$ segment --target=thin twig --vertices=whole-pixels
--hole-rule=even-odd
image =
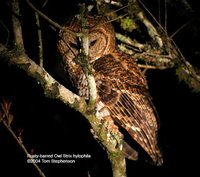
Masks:
[[[120,16],[117,16],[116,18],[109,20],[103,23],[107,24],[105,23],[110,23],[119,19],[123,19],[124,17],[128,15],[128,13],[126,13]]]
[[[82,35],[78,33],[74,33],[74,32],[70,30],[65,27],[64,27],[52,20],[43,13],[36,8],[29,0],[26,0],[26,1],[31,8],[36,12],[43,18],[51,24],[51,25],[60,30],[64,30],[68,32],[73,35],[81,37],[80,36]]]
[[[161,25],[161,4],[160,0],[158,0],[158,21]]]
[[[143,12],[139,12],[137,15],[137,16],[143,23],[147,28],[149,35],[154,40],[158,43],[159,47],[162,47],[163,46],[163,42],[162,39],[158,33],[156,29],[151,23],[144,15]]]
[[[38,31],[37,29],[38,35],[38,41],[39,55],[39,64],[42,68],[43,66],[43,49],[42,38],[42,34],[41,29],[39,16],[37,12],[35,12],[36,22],[36,24],[38,28],[37,27]]]
[[[52,20],[43,13],[36,8],[29,0],[26,0],[26,1],[31,8],[36,12],[43,18],[46,20],[55,27],[61,30],[62,28],[63,30],[63,27],[57,23]]]
[[[28,157],[29,153],[23,144],[18,138],[13,131],[10,126],[9,127],[3,119],[2,123],[3,121],[3,124],[5,127],[16,141],[17,143]],[[40,176],[45,177],[46,177],[40,168],[36,163],[31,163],[35,168],[38,172]],[[30,157],[29,157],[29,158],[33,159]]]
[[[5,44],[6,47],[8,44],[9,39],[10,35],[10,32],[8,28],[6,26],[2,21],[1,19],[0,22],[3,27],[6,31],[7,32],[7,36]]]
[[[154,21],[160,28],[163,32],[167,33],[163,27],[162,26],[153,15],[144,4],[145,3],[143,3],[139,0],[137,0],[143,7],[148,13]]]
[[[24,49],[23,37],[22,33],[22,29],[20,21],[18,17],[20,16],[19,0],[12,0],[11,3],[12,13],[13,11],[12,20],[13,29],[14,37],[14,45],[22,49]]]
[[[159,66],[147,65],[139,64],[137,65],[141,68],[148,69],[157,69],[161,70],[168,69],[168,67],[163,66]]]
[[[110,12],[105,13],[105,16],[109,16],[109,14],[115,13],[124,9],[128,7],[128,5],[126,5],[116,10],[114,10]]]
[[[172,38],[179,32],[184,28],[190,23],[190,19],[188,22],[184,24],[173,33],[170,37],[171,38]]]
[[[48,0],[45,0],[45,1],[42,6],[43,7],[45,7],[48,2]]]
[[[167,15],[168,11],[167,6],[167,0],[164,1],[165,9],[165,23],[164,28],[166,32],[167,30]]]
[[[144,45],[133,39],[131,39],[131,38],[126,36],[119,33],[116,33],[116,38],[122,42],[137,48],[140,50],[142,50],[144,47]]]

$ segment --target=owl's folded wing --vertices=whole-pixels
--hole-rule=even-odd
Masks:
[[[161,154],[157,145],[157,136],[158,126],[156,114],[153,105],[149,96],[147,88],[145,84],[144,79],[138,67],[136,65],[131,71],[128,67],[122,66],[127,63],[123,63],[119,60],[116,60],[117,57],[113,57],[113,55],[107,55],[102,58],[94,64],[94,68],[96,73],[96,78],[98,78],[98,84],[97,84],[99,95],[101,100],[106,106],[109,110],[113,119],[130,134],[135,141],[150,155],[154,162],[158,163],[158,164],[162,162],[161,158]]]

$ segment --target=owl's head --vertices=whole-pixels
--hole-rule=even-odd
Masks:
[[[105,55],[109,54],[115,50],[115,34],[114,29],[110,22],[105,18],[94,16],[88,16],[87,19],[88,28],[89,34],[88,33],[89,41],[89,59],[91,62]],[[59,32],[59,34],[58,49],[62,56],[65,61],[63,61],[68,63],[74,59],[80,52],[81,46],[81,42],[80,38],[72,34],[65,30],[65,28],[70,30],[76,33],[81,33],[82,30],[81,21],[78,17],[73,17],[64,27],[64,29]]]

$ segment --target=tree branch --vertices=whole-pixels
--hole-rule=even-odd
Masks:
[[[123,142],[123,135],[119,132],[118,128],[114,123],[112,119],[110,118],[103,120],[96,116],[96,111],[91,111],[90,106],[87,105],[84,99],[73,93],[60,84],[47,73],[44,68],[43,68],[38,65],[33,61],[22,51],[11,50],[7,51],[4,45],[0,45],[0,58],[5,60],[8,64],[14,65],[24,70],[27,74],[35,79],[39,83],[40,83],[44,90],[46,97],[57,99],[61,101],[65,104],[75,109],[81,113],[89,121],[92,128],[95,136],[103,145],[106,149],[110,160],[112,165],[113,173],[113,177],[126,177],[126,168],[125,157],[122,146]]]
[[[116,38],[122,42],[129,45],[135,47],[136,49],[137,47],[139,51],[142,51],[144,49],[145,45],[140,43],[134,39],[131,39],[130,37],[123,35],[119,33],[116,33]]]
[[[18,48],[24,49],[23,37],[22,33],[22,29],[21,24],[19,19],[20,15],[19,0],[12,0],[11,3],[11,9],[13,13],[12,18],[13,31],[14,35],[14,45],[20,47]]]
[[[92,70],[92,68],[89,61],[89,38],[88,33],[89,35],[88,25],[88,21],[86,16],[87,12],[86,7],[85,9],[85,4],[82,4],[82,10],[80,19],[82,24],[81,23],[82,29],[82,41],[83,55],[86,65],[87,66],[82,66],[83,69],[85,73],[88,84],[89,92],[89,106],[91,106],[91,109],[94,109],[95,107],[97,96],[97,92],[95,79]]]
[[[36,24],[38,28],[37,32],[38,34],[38,42],[39,56],[39,64],[42,68],[43,66],[43,62],[44,64],[43,59],[43,46],[42,37],[42,33],[41,29],[40,20],[39,16],[37,12],[35,12]]]
[[[5,61],[22,69],[30,76],[34,78],[38,83],[40,83],[43,88],[45,92],[45,96],[61,100],[62,102],[74,108],[82,113],[84,113],[83,109],[84,105],[86,105],[85,101],[78,96],[67,89],[62,85],[57,82],[53,77],[48,74],[44,68],[38,65],[26,55],[23,51],[15,50],[6,51],[6,50],[5,46],[1,45],[0,46],[0,55]]]
[[[82,8],[81,17],[80,17],[83,35],[82,36],[82,40],[83,56],[82,56],[86,64],[86,66],[82,66],[83,69],[88,83],[89,93],[89,101],[88,108],[91,113],[92,114],[88,117],[93,116],[94,121],[90,121],[91,125],[93,129],[97,135],[98,139],[100,139],[101,143],[106,147],[111,164],[112,167],[113,177],[126,177],[126,168],[125,155],[123,151],[123,137],[114,123],[112,119],[108,118],[103,118],[106,120],[102,120],[95,114],[97,114],[96,107],[97,91],[95,79],[92,70],[89,59],[89,44],[88,27],[87,12],[83,3]]]

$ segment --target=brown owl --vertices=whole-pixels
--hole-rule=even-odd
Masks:
[[[160,151],[157,145],[158,118],[150,97],[146,80],[142,73],[138,67],[134,58],[118,50],[116,46],[115,35],[114,29],[110,22],[104,18],[97,16],[87,16],[88,24],[89,34],[89,61],[92,67],[97,87],[98,95],[97,103],[96,107],[97,115],[101,118],[108,116],[112,118],[117,126],[119,126],[126,130],[130,135],[149,155],[155,163],[160,164],[162,163],[162,159]],[[75,61],[80,51],[80,42],[79,38],[65,30],[61,30],[59,33],[58,50],[62,57],[65,66],[77,90],[79,95],[88,99],[88,86],[86,77],[80,65]],[[78,17],[75,17],[64,27],[74,32],[79,33],[82,31],[81,22]]]

